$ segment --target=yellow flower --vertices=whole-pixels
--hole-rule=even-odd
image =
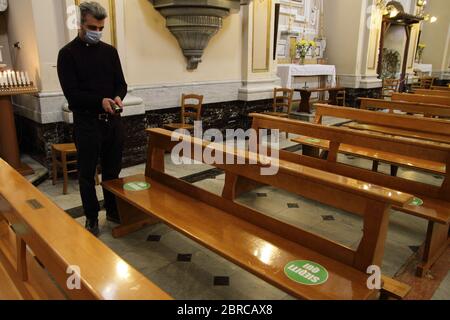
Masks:
[[[426,48],[426,45],[422,43],[419,43],[418,47],[421,48]]]
[[[300,46],[306,46],[308,45],[308,41],[304,39],[303,39],[299,41],[298,41],[297,45]]]
[[[315,47],[316,47],[316,45],[315,41],[310,41],[309,44],[310,46]]]

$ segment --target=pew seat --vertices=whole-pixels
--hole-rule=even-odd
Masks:
[[[422,140],[426,140],[438,143],[450,144],[450,136],[443,136],[443,135],[426,132],[415,131],[413,130],[408,130],[381,125],[369,124],[353,122],[343,124],[343,126],[352,129],[360,130],[368,132],[373,132],[395,136]],[[448,123],[449,127],[450,127],[450,122]]]
[[[217,208],[192,198],[143,175],[137,175],[114,181],[103,183],[106,188],[126,203],[139,209],[222,256],[267,281],[283,289],[295,297],[305,299],[349,299],[364,300],[373,297],[373,291],[366,287],[367,275],[362,272],[356,272],[350,267],[326,257],[301,245],[288,240],[270,231],[254,225]],[[287,263],[296,260],[305,260],[314,261],[326,267],[329,273],[329,281],[321,287],[309,287],[300,285],[288,279],[282,271]],[[131,193],[123,190],[123,184],[134,181],[144,181],[150,184],[151,188],[146,191]],[[261,257],[262,252],[257,252],[263,248],[270,248],[271,255],[266,262]]]
[[[275,286],[300,299],[371,299],[379,296],[379,290],[367,287],[368,276],[365,272],[369,266],[381,265],[387,228],[389,208],[393,205],[404,205],[413,199],[412,195],[365,183],[313,168],[281,160],[278,173],[271,175],[261,175],[260,170],[267,167],[256,153],[244,152],[245,164],[232,164],[214,163],[215,167],[225,171],[225,184],[221,197],[165,173],[164,154],[174,149],[181,141],[195,150],[210,150],[236,160],[239,156],[239,151],[225,149],[224,145],[205,141],[185,135],[178,135],[180,140],[174,139],[170,132],[160,129],[149,129],[149,151],[145,175],[139,175],[102,183],[105,188],[115,194],[122,223],[112,235],[120,236],[148,223],[162,222]],[[234,201],[236,193],[244,191],[239,186],[250,181],[275,186],[325,204],[360,214],[365,218],[361,241],[356,251],[328,239],[281,221]],[[298,260],[314,261],[328,270],[329,276],[324,284],[313,286],[303,285],[288,278],[284,272],[288,263]],[[126,186],[137,182],[149,188],[131,191]],[[183,156],[199,161],[204,159],[183,152]],[[388,293],[390,282],[386,284],[381,291]],[[257,160],[254,164],[249,163],[250,159]],[[274,158],[264,156],[265,160]]]
[[[356,147],[351,145],[343,144],[339,146],[339,153],[346,154],[352,156],[356,156],[367,159],[385,162],[385,163],[397,166],[402,166],[409,168],[417,169],[436,174],[445,174],[445,165],[441,163],[407,156],[401,156],[397,154],[363,147]],[[319,148],[323,150],[329,151],[330,142],[326,140],[316,139],[305,136],[301,136],[290,140],[299,144]]]

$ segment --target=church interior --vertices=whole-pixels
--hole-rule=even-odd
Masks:
[[[0,300],[450,300],[450,1],[444,0],[5,0],[0,1]]]

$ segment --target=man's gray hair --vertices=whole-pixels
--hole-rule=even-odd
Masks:
[[[107,18],[108,15],[106,10],[102,5],[97,2],[93,1],[88,1],[90,2],[84,2],[79,5],[80,15],[81,24],[84,24],[87,15],[92,15],[95,19],[99,20],[103,20]]]

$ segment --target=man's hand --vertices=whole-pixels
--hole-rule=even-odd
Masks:
[[[121,98],[118,96],[114,99],[114,101],[122,110],[124,107],[124,105]]]
[[[115,114],[115,113],[110,105],[115,103],[115,101],[113,100],[108,98],[104,98],[102,102],[102,105],[105,112],[111,114]]]

